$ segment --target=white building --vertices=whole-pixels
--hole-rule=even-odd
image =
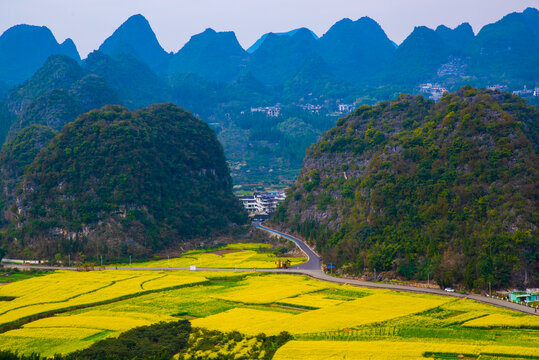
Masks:
[[[525,84],[522,90],[518,90],[511,92],[514,94],[520,96],[529,96],[533,94],[534,92],[534,90],[528,89],[527,88]]]
[[[239,197],[240,200],[249,214],[270,214],[275,211],[278,204],[285,200],[286,196],[283,192],[274,192],[264,193],[256,192],[251,196],[245,196]]]
[[[440,99],[446,91],[447,92],[449,91],[438,84],[436,84],[426,83],[419,86],[420,92],[426,94],[429,99],[436,101]]]
[[[272,117],[278,117],[280,114],[280,107],[278,106],[273,106],[269,107],[262,107],[252,108],[250,109],[251,113],[257,112],[261,112],[266,114],[267,116]]]
[[[307,111],[311,113],[319,113],[322,108],[322,105],[316,105],[308,103],[309,104],[302,105],[298,105],[305,111]]]
[[[351,113],[354,109],[354,105],[352,104],[339,104],[338,106],[339,112],[344,113]]]
[[[493,90],[493,91],[497,90],[504,91],[507,89],[507,85],[504,85],[497,84],[488,86],[487,87],[488,90]]]
[[[280,108],[275,106],[271,107],[268,107],[266,113],[267,116],[272,117],[278,117],[280,114]]]

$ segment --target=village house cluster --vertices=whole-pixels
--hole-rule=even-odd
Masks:
[[[427,98],[431,100],[437,101],[438,100],[442,97],[445,92],[449,91],[438,84],[424,83],[426,84],[421,84],[419,87],[421,93],[426,94]]]
[[[276,105],[276,106],[263,107],[259,107],[253,108],[250,109],[251,113],[259,112],[264,113],[269,117],[278,117],[280,114],[280,107]]]
[[[256,192],[251,196],[244,196],[238,197],[243,204],[243,205],[250,215],[269,215],[274,212],[278,204],[285,200],[286,197],[284,192]]]
[[[528,89],[526,85],[524,85],[523,89],[519,90],[516,90],[512,92],[515,96],[516,95],[523,97],[531,97],[531,96],[535,97],[539,97],[539,87],[534,87],[534,89]]]

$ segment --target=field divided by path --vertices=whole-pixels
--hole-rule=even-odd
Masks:
[[[118,334],[133,327],[184,318],[190,320],[194,326],[225,331],[235,330],[254,335],[263,332],[269,335],[285,331],[291,332],[296,339],[276,354],[278,359],[294,352],[297,346],[307,346],[330,359],[332,355],[323,349],[340,348],[346,359],[370,358],[368,351],[387,341],[395,346],[382,346],[388,351],[403,347],[403,355],[410,349],[410,356],[420,356],[424,353],[450,351],[457,353],[471,350],[476,355],[495,350],[499,353],[511,354],[515,357],[530,356],[530,352],[539,346],[539,332],[526,329],[539,329],[539,318],[463,299],[334,284],[299,275],[293,275],[229,272],[151,271],[127,271],[76,272],[60,271],[52,274],[0,287],[0,296],[16,297],[12,300],[0,302],[0,310],[6,313],[0,317],[2,324],[14,318],[50,309],[58,310],[57,314],[25,323],[22,327],[0,334],[0,349],[10,349],[25,353],[39,352],[45,355],[64,353],[89,346],[95,341]],[[361,343],[363,353],[347,344]],[[502,318],[509,326],[501,327],[494,324]],[[69,307],[75,305],[74,311],[59,312]],[[98,303],[104,299],[112,300],[107,303]],[[52,290],[65,289],[55,294]]]

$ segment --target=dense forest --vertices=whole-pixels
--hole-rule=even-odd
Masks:
[[[242,224],[247,220],[243,209],[232,193],[232,183],[221,145],[208,125],[177,106],[169,103],[149,106],[133,112],[123,107],[110,105],[81,115],[48,142],[55,133],[49,128],[36,125],[24,129],[3,147],[1,154],[5,187],[4,204],[5,219],[11,220],[5,225],[2,240],[10,255],[49,258],[82,252],[89,256],[106,255],[116,257],[148,254],[198,236],[206,236],[235,224]]]
[[[513,95],[464,87],[455,93],[445,95],[437,104],[420,96],[400,96],[397,100],[383,102],[375,106],[361,106],[350,116],[343,118],[315,144],[308,149],[299,178],[287,193],[287,199],[274,216],[272,221],[303,236],[321,252],[326,263],[336,263],[343,271],[352,273],[387,272],[409,279],[426,279],[428,275],[443,286],[459,282],[469,288],[484,288],[490,282],[493,286],[520,285],[537,285],[539,280],[539,243],[537,202],[539,195],[539,162],[537,156],[539,145],[539,110]]]

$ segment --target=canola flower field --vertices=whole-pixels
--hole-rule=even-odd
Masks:
[[[276,268],[279,261],[290,260],[292,266],[308,261],[306,257],[277,257],[272,253],[268,251],[263,251],[271,248],[271,244],[237,243],[235,244],[230,244],[221,249],[209,251],[192,251],[184,253],[181,257],[168,259],[129,264],[116,264],[107,266],[108,269],[117,268],[131,267],[138,268],[188,268],[191,266],[196,266],[201,268],[250,269],[261,269]]]
[[[58,271],[47,275],[0,286],[0,297],[13,300],[0,301],[0,349],[16,350],[20,353],[38,352],[45,356],[86,348],[96,341],[119,334],[129,329],[162,321],[189,319],[194,327],[225,331],[235,330],[248,335],[266,334],[271,335],[286,331],[295,337],[276,352],[274,359],[390,359],[457,358],[460,354],[473,359],[539,359],[539,318],[463,299],[441,296],[409,293],[332,284],[298,275],[264,274],[255,272],[149,271],[106,270],[85,272]]]

